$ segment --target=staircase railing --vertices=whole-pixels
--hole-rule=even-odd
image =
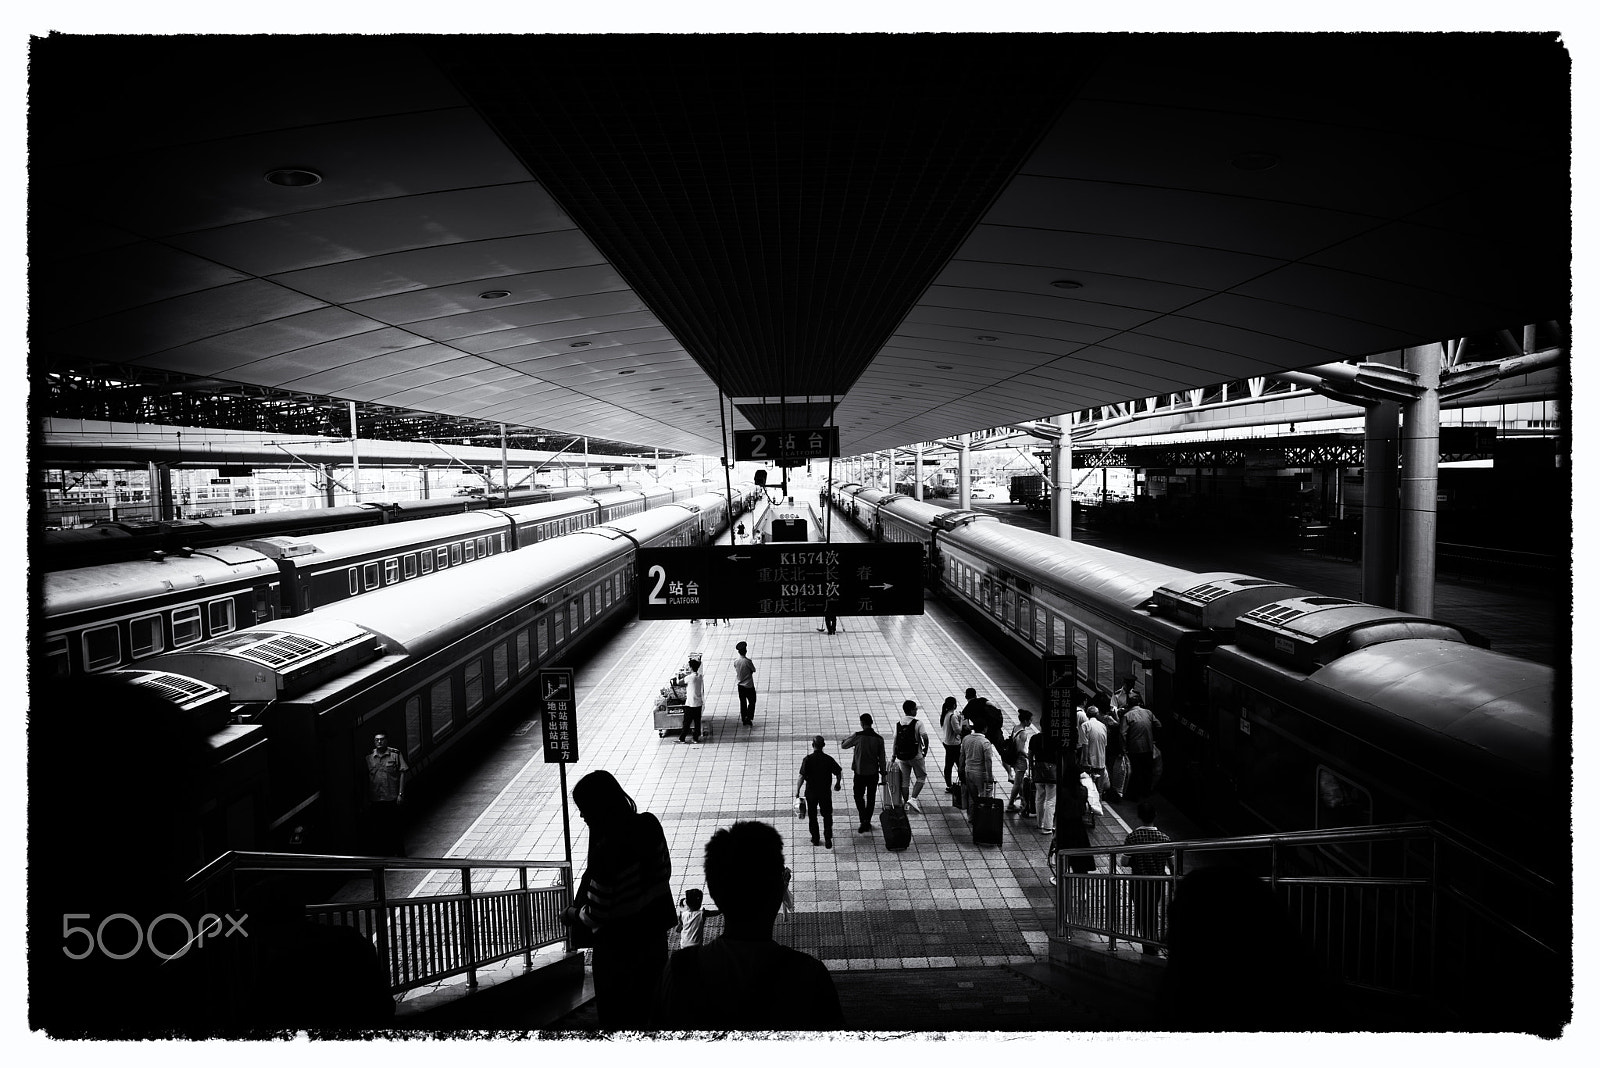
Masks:
[[[1571,891],[1482,846],[1460,838],[1431,822],[1071,850],[1056,854],[1056,937],[1067,938],[1078,932],[1104,935],[1110,951],[1137,944],[1157,953],[1168,949],[1167,915],[1184,875],[1195,868],[1229,863],[1252,871],[1271,889],[1284,914],[1327,978],[1341,985],[1393,997],[1420,999],[1464,1019],[1481,1012],[1505,1014],[1505,1000],[1494,1000],[1501,984],[1484,981],[1487,976],[1514,974],[1520,987],[1536,986],[1536,996],[1517,998],[1520,1003],[1562,1003],[1570,971]],[[1136,855],[1166,854],[1170,860],[1165,875],[1137,875],[1125,870]],[[1072,860],[1089,857],[1098,871],[1072,872]],[[1252,932],[1240,931],[1241,944],[1247,944]]]
[[[534,950],[566,941],[569,932],[559,919],[573,897],[572,866],[564,861],[372,857],[230,852],[208,865],[187,882],[192,902],[208,916],[227,917],[248,935],[250,927],[245,911],[253,877],[303,877],[308,886],[339,874],[370,880],[371,897],[363,900],[307,903],[303,915],[312,922],[355,929],[372,942],[394,994],[465,973],[470,989],[477,986],[477,969],[522,954],[525,968],[531,968]],[[393,872],[440,872],[454,885],[420,896],[390,896],[387,883]],[[224,990],[233,988],[237,969],[250,967],[250,956],[235,939],[223,941],[235,951],[209,955],[207,963]]]

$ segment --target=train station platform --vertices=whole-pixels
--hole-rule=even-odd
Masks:
[[[779,920],[774,937],[823,961],[839,983],[851,1029],[1120,1030],[1143,1026],[1142,1006],[1116,1012],[1116,1000],[1073,989],[1050,963],[1054,914],[1045,835],[1034,820],[1008,814],[1002,846],[979,846],[944,788],[937,716],[943,699],[972,687],[1004,711],[1007,732],[1015,726],[1017,708],[1039,708],[1038,684],[988,646],[942,602],[929,598],[923,616],[840,617],[837,634],[828,635],[820,618],[629,622],[576,671],[580,761],[567,767],[568,789],[588,771],[605,768],[664,826],[672,857],[674,895],[703,885],[702,848],[715,831],[742,819],[768,821],[784,836],[796,909]],[[406,839],[412,856],[557,859],[565,856],[558,766],[544,762],[536,711],[455,792],[417,815]],[[874,815],[872,834],[859,834],[850,783],[850,751],[839,748],[867,711],[888,741],[905,699],[915,699],[934,739],[908,850],[888,852]],[[844,788],[835,794],[833,849],[811,845],[807,823],[792,812],[798,767],[818,733],[844,769]],[[658,736],[653,717],[655,698],[693,650],[704,656],[707,740],[698,746]],[[758,700],[753,727],[741,726],[732,663],[740,640],[755,663]],[[1109,805],[1094,834],[1096,843],[1121,843],[1133,820],[1132,805]],[[443,874],[389,886],[390,894],[426,895],[455,889]],[[584,869],[586,825],[569,809],[575,877]],[[894,999],[845,995],[860,984],[894,987]],[[557,1026],[580,1029],[594,1026],[580,1004]],[[518,1026],[550,1028],[549,1014],[530,1007]],[[427,987],[407,995],[421,1004],[438,1003],[449,991]],[[860,541],[860,532],[835,517],[832,540]],[[995,794],[1007,797],[1010,787],[999,768]],[[715,917],[707,923],[707,939],[721,930]],[[1189,832],[1164,820],[1175,838]]]

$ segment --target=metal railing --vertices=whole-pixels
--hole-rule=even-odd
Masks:
[[[1224,864],[1245,867],[1269,887],[1283,915],[1327,978],[1345,987],[1405,998],[1420,998],[1459,1013],[1472,1011],[1484,973],[1486,954],[1526,980],[1530,973],[1559,992],[1570,961],[1570,906],[1558,885],[1485,848],[1466,841],[1430,822],[1244,837],[1066,850],[1057,853],[1055,899],[1057,938],[1080,932],[1102,935],[1113,953],[1121,943],[1160,953],[1168,948],[1167,916],[1184,875],[1196,868]],[[1164,875],[1137,875],[1125,870],[1134,856],[1164,854],[1171,860]],[[1074,873],[1071,861],[1090,856],[1098,871]],[[1244,947],[1263,927],[1237,932]]]
[[[212,916],[241,915],[250,876],[325,878],[342,874],[370,879],[371,898],[364,900],[307,904],[303,915],[312,922],[355,929],[372,942],[394,995],[465,972],[469,988],[477,988],[477,969],[523,954],[525,968],[531,968],[533,951],[568,940],[568,929],[559,918],[573,897],[572,867],[566,861],[490,860],[467,858],[396,858],[231,852],[218,858],[187,881],[192,903]],[[444,873],[455,885],[443,892],[411,897],[390,897],[387,886],[388,873],[419,870]],[[208,962],[229,989],[238,969],[251,967],[249,953],[235,946],[235,952],[212,955]],[[248,934],[249,920],[240,921]]]

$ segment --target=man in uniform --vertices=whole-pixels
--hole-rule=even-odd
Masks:
[[[386,734],[378,733],[373,738],[373,749],[365,758],[367,777],[371,847],[377,855],[405,856],[399,808],[403,802],[405,777],[410,769],[400,751],[387,746]]]

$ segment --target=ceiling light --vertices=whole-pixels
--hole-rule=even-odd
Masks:
[[[903,400],[903,397],[899,396],[895,396],[891,395],[890,399],[897,401]]]
[[[576,341],[569,344],[569,347],[574,348],[590,347],[591,342],[585,341]]]
[[[665,387],[651,387],[649,391],[652,392],[656,392],[660,391]]]
[[[1055,288],[1066,290],[1074,290],[1083,288],[1082,283],[1073,280],[1065,279],[1051,281],[1050,285]]]
[[[322,181],[322,176],[317,172],[308,168],[291,167],[277,169],[267,172],[263,178],[268,182],[282,187],[295,188],[312,186],[318,184]]]
[[[1265,171],[1275,168],[1279,162],[1279,156],[1266,152],[1246,152],[1232,158],[1230,162],[1234,168],[1244,171]]]
[[[636,373],[636,369],[626,369],[618,372],[619,375],[631,375]]]
[[[509,290],[487,290],[477,295],[482,299],[498,299],[506,297],[510,295]]]
[[[934,367],[940,370],[948,370],[953,369],[951,365],[939,364]]]
[[[977,335],[975,339],[986,342],[992,342],[998,340],[997,336],[987,335]]]

